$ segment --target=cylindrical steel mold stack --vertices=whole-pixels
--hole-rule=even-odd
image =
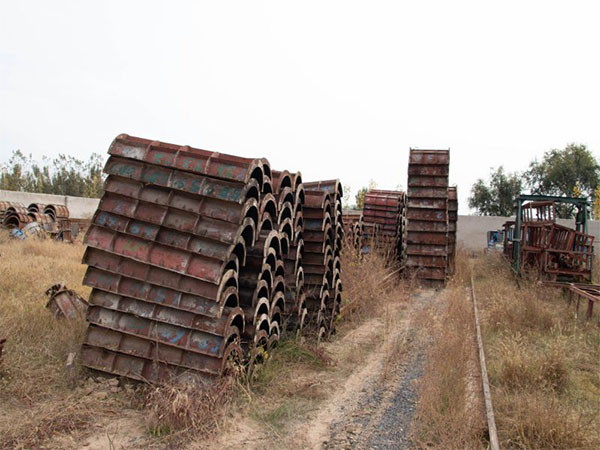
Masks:
[[[435,287],[440,287],[445,285],[447,275],[448,253],[448,198],[449,150],[428,150],[410,149],[408,175],[408,206],[407,215],[408,227],[407,266],[410,272],[423,284]]]
[[[307,319],[306,297],[304,287],[304,273],[302,265],[304,250],[304,229],[303,208],[305,197],[301,173],[291,173],[286,170],[279,172],[273,170],[273,180],[275,196],[279,208],[278,221],[278,228],[287,241],[288,252],[284,255],[284,271],[286,308],[283,312],[285,319],[284,327],[289,331],[301,332]]]
[[[7,228],[17,228],[22,229],[26,225],[34,221],[34,219],[28,215],[28,211],[27,208],[20,204],[10,204],[10,207],[6,202],[6,208],[4,211],[2,222],[3,226]]]
[[[316,329],[319,338],[330,336],[335,330],[335,320],[341,308],[343,286],[341,279],[341,260],[340,256],[344,237],[344,231],[342,207],[343,189],[339,180],[328,180],[306,183],[304,184],[306,200],[304,209],[305,245],[305,253],[303,261],[304,276],[307,289],[307,305],[311,323]]]
[[[210,381],[227,369],[229,361],[241,357],[240,339],[245,330],[245,316],[239,300],[239,274],[247,259],[248,251],[260,237],[261,200],[271,189],[270,168],[265,160],[240,158],[202,150],[120,135],[111,144],[105,170],[108,175],[104,195],[84,240],[88,244],[83,261],[89,266],[84,281],[92,290],[87,318],[89,324],[82,351],[82,363],[89,368],[138,380],[156,381],[179,377]]]
[[[448,244],[448,271],[450,275],[455,273],[457,230],[458,207],[457,192],[457,187],[452,186],[448,188],[448,213],[449,221]]]

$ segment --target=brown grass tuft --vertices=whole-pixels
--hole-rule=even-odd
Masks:
[[[170,436],[171,440],[176,439],[180,441],[192,434],[197,438],[210,438],[219,427],[225,408],[234,396],[236,384],[234,378],[228,377],[213,385],[203,385],[187,383],[177,384],[165,384],[148,387],[145,393],[146,398],[145,407],[147,414],[147,426],[149,431],[153,436],[160,437]]]
[[[342,256],[343,305],[339,320],[343,322],[349,322],[354,325],[365,319],[382,313],[385,306],[392,302],[408,299],[410,289],[406,282],[400,279],[400,275],[395,268],[387,266],[384,257],[375,252],[364,255],[360,255],[350,247],[345,246]]]

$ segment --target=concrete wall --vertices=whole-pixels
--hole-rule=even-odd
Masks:
[[[503,224],[509,220],[514,220],[514,217],[482,216],[467,216],[459,215],[457,227],[457,239],[458,243],[468,250],[474,251],[481,250],[487,246],[487,233],[488,231],[501,229]],[[595,220],[588,223],[588,232],[595,236],[594,244],[596,253],[600,250],[600,221]],[[574,227],[574,219],[571,220],[559,219],[558,223],[565,226]]]
[[[8,201],[21,203],[26,207],[32,203],[54,204],[65,205],[69,208],[70,217],[76,219],[91,219],[98,206],[99,199],[95,199],[78,197],[55,195],[51,194],[33,193],[0,190],[0,201]]]

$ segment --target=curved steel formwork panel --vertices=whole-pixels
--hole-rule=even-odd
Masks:
[[[305,196],[300,172],[294,173],[273,171],[273,180],[275,196],[279,205],[278,228],[287,241],[287,251],[282,251],[284,278],[284,292],[285,308],[281,312],[279,324],[282,331],[302,331],[307,317],[304,289],[304,276],[302,266],[304,246],[303,234],[304,230],[303,214],[302,213]]]
[[[448,232],[448,273],[451,275],[455,273],[456,264],[457,232],[458,209],[457,188],[458,187],[452,186],[448,188],[448,217],[449,221]]]
[[[61,219],[69,219],[69,210],[67,206],[63,205],[52,204],[44,205],[43,213],[51,216],[54,221]],[[38,206],[42,206],[41,204]],[[38,211],[41,212],[43,211]]]
[[[243,291],[239,275],[241,269],[254,255],[250,253],[259,236],[259,223],[263,200],[271,189],[270,168],[266,160],[242,158],[138,138],[120,134],[111,145],[105,171],[108,175],[104,194],[85,238],[88,247],[83,257],[88,269],[83,283],[93,287],[87,317],[89,324],[82,351],[83,364],[89,368],[138,380],[157,381],[178,377],[210,381],[227,370],[229,361],[242,358],[241,340],[247,331],[247,313],[240,298]],[[56,215],[60,217],[62,212],[56,208]]]
[[[407,246],[407,267],[421,283],[437,287],[444,286],[447,278],[448,258],[448,232],[449,228],[448,203],[448,182],[450,157],[449,150],[428,150],[410,149],[408,171]]]
[[[305,203],[303,212],[304,226],[304,239],[305,251],[302,264],[303,268],[307,307],[310,325],[316,329],[319,338],[325,338],[335,332],[335,319],[339,313],[342,299],[341,266],[340,257],[344,236],[344,230],[342,206],[343,190],[338,179],[305,183]]]

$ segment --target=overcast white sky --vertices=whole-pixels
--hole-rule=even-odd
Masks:
[[[509,170],[524,170],[530,160],[551,148],[561,148],[570,142],[585,143],[598,156],[600,150],[600,1],[567,1],[282,1],[14,1],[0,0],[0,162],[5,162],[15,148],[39,158],[64,153],[86,158],[93,152],[105,153],[115,135],[122,133],[245,156],[266,156],[275,169],[301,170],[305,180],[339,178],[354,190],[374,179],[382,189],[405,185],[409,147],[451,148],[451,184],[458,184],[461,214],[468,212],[466,201],[471,184],[479,177],[486,177],[491,166],[503,165]]]

